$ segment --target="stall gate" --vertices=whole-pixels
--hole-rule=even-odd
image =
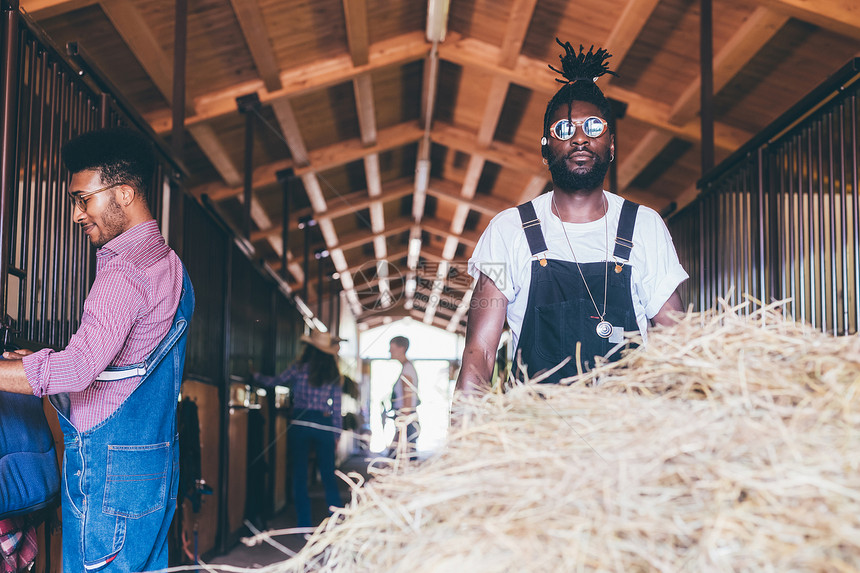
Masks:
[[[682,299],[697,311],[713,307],[719,298],[729,298],[729,302],[742,303],[746,294],[764,303],[787,300],[783,311],[794,320],[808,322],[820,330],[834,334],[857,333],[860,310],[860,225],[858,185],[858,161],[860,58],[856,58],[700,181],[701,195],[668,221],[680,258],[691,277],[682,288]]]
[[[187,507],[177,512],[177,530],[171,540],[171,563],[189,562],[188,550],[193,529],[201,557],[227,549],[238,537],[242,521],[248,511],[246,500],[247,475],[238,475],[235,468],[261,462],[258,456],[247,460],[249,449],[263,450],[268,473],[253,484],[267,495],[254,501],[256,514],[284,506],[286,488],[283,414],[275,397],[247,387],[264,417],[262,444],[248,444],[241,423],[248,405],[235,402],[236,381],[247,382],[250,367],[271,372],[294,359],[305,322],[282,285],[235,246],[236,234],[219,216],[184,192],[181,185],[187,173],[163,142],[88,61],[83,47],[70,45],[64,55],[17,11],[17,2],[2,0],[0,113],[0,332],[3,342],[33,348],[63,348],[78,327],[83,305],[95,272],[94,250],[71,219],[72,207],[66,193],[69,177],[59,156],[62,145],[71,138],[94,128],[121,125],[136,127],[153,139],[160,164],[147,196],[152,212],[185,264],[196,288],[196,310],[189,330],[183,396],[195,402],[199,414],[202,476],[212,490],[196,515]],[[59,518],[40,531],[40,553],[34,571],[60,571]],[[55,441],[61,449],[62,440],[54,418]],[[172,216],[169,207],[178,203],[181,207]]]

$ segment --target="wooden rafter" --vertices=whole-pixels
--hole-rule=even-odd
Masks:
[[[759,0],[758,4],[814,24],[821,27],[855,39],[860,39],[860,7],[857,3],[850,0]]]
[[[369,60],[369,43],[366,0],[343,0],[344,15],[347,31],[347,37],[352,61],[355,66],[362,66],[367,64]]]
[[[120,35],[126,43],[156,87],[168,102],[172,102],[173,92],[173,65],[157,41],[152,31],[146,24],[142,16],[131,0],[102,0],[100,4],[104,12]],[[193,102],[186,96],[186,113],[190,115],[195,113]]]
[[[20,5],[32,18],[38,20],[50,18],[60,15],[82,8],[99,3],[99,0],[21,0]]]
[[[472,38],[452,39],[440,48],[440,55],[445,59],[462,65],[475,67],[496,75],[503,75],[510,81],[544,95],[550,98],[556,89],[553,73],[549,70],[544,62],[521,55],[515,68],[511,70],[491,63],[492,58],[498,57],[499,48]],[[606,96],[627,104],[626,117],[668,132],[679,138],[697,143],[701,138],[700,129],[696,121],[682,126],[673,125],[669,120],[671,109],[669,105],[655,100],[643,97],[633,92],[609,84],[604,91]],[[717,123],[715,127],[715,144],[725,150],[733,151],[749,140],[752,134],[740,129]]]
[[[271,93],[282,89],[279,66],[269,38],[264,19],[258,3],[254,1],[240,0],[230,0],[235,14],[242,30],[245,41],[248,47],[259,75],[266,89]]]
[[[779,30],[789,18],[785,15],[763,8],[758,8],[744,23],[714,58],[714,91],[717,92],[731,80]],[[651,163],[673,139],[672,134],[653,128],[641,139],[633,150],[626,155],[620,167],[618,177],[619,191],[623,191],[643,169]],[[672,108],[669,117],[670,122],[677,125],[683,125],[694,121],[700,110],[700,80],[698,76],[688,86]]]
[[[236,84],[227,89],[202,95],[195,99],[195,113],[186,117],[186,126],[235,113],[235,98],[256,92],[264,105],[281,98],[292,97],[326,88],[352,79],[365,73],[391,66],[399,66],[425,57],[430,49],[421,32],[414,32],[372,44],[367,65],[355,66],[347,54],[284,70],[280,74],[282,88],[273,92],[265,90],[261,79]],[[146,115],[146,119],[157,133],[168,133],[171,128],[171,118],[168,109]]]
[[[639,35],[659,2],[659,0],[627,0],[624,10],[607,38],[604,46],[613,56],[612,62],[613,69],[618,69],[632,46],[634,41]]]

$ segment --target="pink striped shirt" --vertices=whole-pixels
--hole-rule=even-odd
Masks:
[[[154,219],[135,226],[107,243],[96,252],[96,278],[85,301],[80,326],[63,351],[44,349],[24,358],[23,363],[27,378],[36,396],[69,393],[72,423],[80,432],[92,428],[112,414],[135,389],[140,377],[114,381],[96,381],[96,377],[108,366],[127,366],[144,360],[167,333],[175,315],[182,289],[182,265],[177,255],[165,242]]]

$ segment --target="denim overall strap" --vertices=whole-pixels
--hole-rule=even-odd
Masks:
[[[183,268],[183,287],[178,309],[168,333],[142,364],[125,369],[127,374],[142,366],[146,371],[134,392],[103,422],[84,432],[79,432],[68,420],[68,400],[59,395],[51,399],[57,409],[66,445],[63,463],[63,567],[66,572],[97,571],[112,572],[145,571],[168,567],[167,534],[175,510],[178,481],[179,456],[176,429],[176,409],[183,372],[187,331],[194,307],[194,292],[188,276]]]
[[[594,368],[596,356],[604,356],[616,346],[616,342],[598,336],[595,329],[600,320],[583,282],[584,278],[601,311],[603,306],[602,296],[606,280],[606,296],[605,319],[615,327],[627,331],[638,330],[632,298],[630,265],[612,266],[607,270],[608,261],[579,264],[555,259],[531,261],[531,279],[526,310],[514,358],[516,377],[521,380],[532,379],[571,357],[565,365],[543,381],[554,383]],[[607,357],[612,360],[620,359],[620,352],[616,352]],[[579,346],[579,364],[577,367],[577,346]],[[525,371],[518,366],[521,361]]]

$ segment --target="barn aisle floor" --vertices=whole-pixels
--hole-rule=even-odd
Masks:
[[[251,568],[274,564],[288,559],[280,550],[267,544],[249,547],[239,542],[227,553],[211,558],[205,562],[213,565],[219,564]],[[328,515],[321,482],[317,479],[309,485],[313,516],[315,525],[320,523]],[[282,511],[268,519],[265,525],[268,530],[292,528],[296,524],[294,504],[290,502]],[[366,476],[370,458],[363,454],[349,457],[340,464],[339,469],[345,473],[354,471]],[[305,534],[278,536],[275,540],[294,552],[303,548]],[[351,495],[348,485],[341,481],[341,496],[345,503],[350,499]]]

